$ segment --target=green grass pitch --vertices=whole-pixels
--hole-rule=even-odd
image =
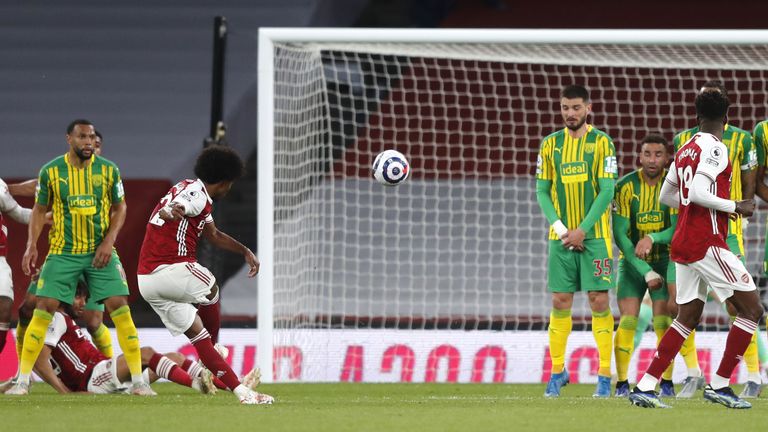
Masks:
[[[154,398],[143,398],[121,395],[100,396],[90,395],[59,396],[44,384],[35,384],[29,397],[0,396],[0,417],[3,432],[36,431],[139,431],[143,432],[230,431],[397,431],[534,431],[557,432],[596,431],[607,432],[622,431],[768,431],[768,399],[755,399],[751,410],[732,410],[703,401],[700,391],[692,400],[671,400],[672,410],[643,409],[631,406],[626,399],[595,400],[590,397],[594,385],[570,385],[563,389],[563,397],[546,401],[542,396],[544,385],[457,384],[279,384],[261,385],[260,390],[276,397],[277,403],[271,406],[241,406],[232,394],[220,392],[214,396],[205,396],[166,382],[153,386],[160,395]]]

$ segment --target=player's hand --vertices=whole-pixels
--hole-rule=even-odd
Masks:
[[[585,234],[583,230],[579,228],[573,229],[575,230],[570,230],[562,237],[563,245],[567,248],[571,250],[584,250],[583,245]]]
[[[95,268],[101,268],[105,267],[111,258],[112,254],[113,245],[108,242],[102,242],[96,249],[94,257],[92,261],[92,266]]]
[[[660,289],[663,285],[663,278],[659,274],[652,270],[645,274],[645,279],[649,290],[652,291]]]
[[[27,247],[23,256],[22,263],[22,269],[25,275],[30,276],[36,272],[36,264],[38,252],[36,246],[32,245]]]
[[[651,238],[646,235],[637,243],[635,250],[635,254],[638,258],[645,259],[650,253],[652,249],[653,242]]]
[[[54,224],[53,223],[53,212],[49,211],[50,212],[46,212],[45,217],[45,224],[50,225]]]
[[[166,221],[177,221],[182,219],[185,215],[185,207],[178,203],[173,203],[169,206],[164,207],[159,210],[158,214],[160,218]]]
[[[253,252],[249,248],[244,255],[245,260],[249,268],[248,277],[252,278],[256,276],[259,271],[260,267],[260,261]]]
[[[754,199],[749,199],[751,200],[746,200],[736,201],[735,214],[737,214],[746,217],[750,217],[754,213],[756,204]]]

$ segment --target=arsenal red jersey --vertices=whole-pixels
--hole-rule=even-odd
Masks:
[[[678,189],[680,200],[679,217],[671,245],[671,259],[679,263],[690,263],[698,261],[704,257],[708,249],[713,246],[728,249],[726,242],[728,230],[728,213],[704,207],[690,202],[689,196],[692,180],[696,174],[703,174],[713,181],[709,191],[720,198],[729,199],[730,193],[732,167],[728,158],[727,149],[715,136],[705,133],[697,133],[677,152],[672,168],[665,179]]]
[[[140,255],[137,273],[141,275],[150,274],[160,265],[196,261],[196,247],[205,225],[213,222],[212,213],[212,201],[201,180],[191,180],[187,179],[180,182],[171,188],[169,192],[163,197],[155,208],[147,225]],[[163,207],[181,203],[185,210],[185,217],[178,221],[166,221],[159,217],[159,212]]]
[[[84,331],[67,315],[60,312],[56,312],[48,329],[44,343],[51,347],[51,366],[65,386],[72,391],[87,391],[88,383],[94,367],[100,362],[108,359],[91,342],[85,335]]]

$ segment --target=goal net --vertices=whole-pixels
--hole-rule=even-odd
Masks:
[[[732,104],[728,123],[749,131],[768,115],[768,47],[763,39],[755,43],[714,44],[690,34],[688,43],[631,41],[617,44],[608,32],[604,42],[520,43],[502,33],[491,42],[472,42],[473,31],[437,31],[450,36],[445,43],[426,32],[412,32],[413,41],[405,42],[401,30],[390,43],[385,30],[355,42],[364,30],[349,30],[344,38],[326,38],[319,29],[316,40],[273,40],[259,47],[271,63],[260,70],[259,251],[265,270],[260,282],[260,347],[273,346],[272,356],[259,350],[262,367],[272,360],[277,381],[387,381],[538,382],[546,378],[548,357],[546,329],[551,303],[546,287],[546,234],[548,226],[535,200],[535,164],[541,137],[564,127],[559,111],[559,93],[566,84],[583,84],[591,91],[594,112],[588,121],[614,138],[622,176],[636,167],[639,142],[646,134],[660,133],[671,142],[675,134],[696,124],[692,98],[705,80],[718,79],[726,83]],[[573,308],[574,328],[567,354],[586,382],[596,373],[596,350],[589,327],[590,311],[584,295],[576,294]],[[394,148],[409,157],[411,178],[398,187],[386,187],[373,180],[370,167],[378,152]],[[707,305],[700,344],[717,363],[728,320],[720,306]],[[758,212],[746,232],[747,266],[754,276],[762,275],[764,216]],[[650,331],[641,345],[651,352],[656,338]],[[620,315],[612,292],[612,313]]]

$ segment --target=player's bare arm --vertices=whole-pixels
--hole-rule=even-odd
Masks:
[[[36,272],[38,255],[37,246],[37,242],[41,233],[43,226],[46,222],[46,218],[47,208],[37,203],[35,203],[32,209],[29,222],[28,231],[28,238],[25,252],[22,259],[22,269],[25,275],[29,276]]]
[[[218,248],[231,251],[237,253],[242,254],[249,267],[248,277],[253,277],[259,272],[260,263],[258,259],[251,250],[225,233],[222,232],[216,228],[215,223],[211,222],[211,223],[206,224],[203,230],[203,235],[205,239]]]
[[[53,369],[50,362],[51,353],[51,349],[48,345],[44,345],[35,363],[34,369],[35,373],[39,376],[48,384],[61,394],[71,393],[70,389],[64,385]]]
[[[764,166],[759,166],[757,170],[755,185],[756,186],[755,190],[755,194],[759,197],[765,202],[768,202],[768,185],[766,185],[764,180],[766,167]]]
[[[755,199],[746,199],[748,200],[743,200],[735,202],[735,213],[744,217],[751,217],[755,210],[756,204]]]
[[[112,250],[118,234],[125,221],[127,210],[127,205],[124,199],[118,203],[112,204],[110,211],[112,218],[110,221],[110,225],[102,241],[96,249],[92,265],[96,268],[104,268],[111,258]]]
[[[745,199],[751,199],[754,197],[756,190],[756,170],[750,169],[745,170],[741,170],[742,186],[742,197]]]
[[[27,196],[29,197],[34,196],[37,185],[37,179],[31,179],[26,181],[18,183],[8,185],[9,192],[13,195],[18,196]]]

